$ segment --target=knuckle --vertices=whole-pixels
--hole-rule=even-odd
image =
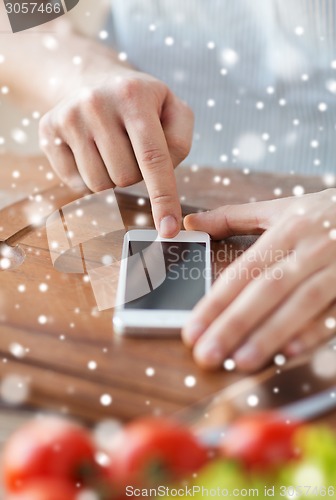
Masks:
[[[167,154],[158,148],[156,147],[149,147],[143,151],[141,156],[140,161],[145,167],[148,170],[156,170],[165,166],[169,163],[170,160]]]
[[[86,181],[86,183],[89,189],[93,192],[98,192],[103,191],[109,189],[114,186],[113,182],[107,179],[90,179]]]
[[[244,317],[236,315],[234,316],[233,316],[228,320],[227,325],[228,331],[235,332],[243,332],[247,331],[247,321]]]
[[[79,117],[77,108],[73,106],[74,107],[69,107],[59,116],[58,120],[58,124],[61,130],[66,130],[75,128],[78,122],[78,117]]]
[[[333,243],[331,239],[327,237],[323,237],[319,239],[316,239],[310,247],[307,252],[309,259],[315,260],[320,258],[329,253],[330,250],[334,251],[334,247]]]
[[[308,288],[305,293],[305,301],[307,305],[311,305],[321,301],[321,299],[323,296],[325,287],[320,286],[322,285],[315,284],[315,285]]]
[[[159,206],[168,205],[172,205],[175,201],[175,197],[172,195],[168,193],[156,192],[154,192],[151,197],[151,199],[152,205]]]
[[[304,232],[307,228],[307,225],[309,225],[309,221],[308,221],[306,216],[304,215],[294,215],[290,217],[290,218],[287,222],[285,228],[285,236],[291,241],[295,240],[301,235],[303,230]]]
[[[270,348],[268,343],[264,341],[265,340],[261,337],[259,338],[255,338],[253,342],[254,347],[255,349],[258,353],[258,357],[259,361],[258,366],[262,366],[271,356]]]
[[[99,113],[103,106],[103,97],[99,91],[99,90],[95,89],[91,89],[85,93],[85,95],[82,100],[82,105],[84,110],[88,113],[92,115],[94,115],[99,114]]]
[[[268,278],[267,283],[267,293],[271,296],[281,296],[286,292],[287,286],[287,285],[283,277],[279,279],[276,279],[274,273],[272,276]]]
[[[115,175],[113,179],[117,187],[125,187],[130,186],[140,181],[141,180],[141,176],[140,171],[138,175],[134,174],[130,174],[125,168],[125,170],[121,170]]]
[[[143,84],[140,79],[134,78],[127,78],[119,82],[116,91],[117,96],[121,103],[128,103],[134,101],[138,99],[139,95],[141,95],[143,90]]]
[[[223,308],[223,302],[222,295],[221,295],[214,293],[213,289],[212,289],[208,297],[205,297],[203,305],[203,311],[204,313],[208,311],[213,315],[211,316],[216,316],[222,312]]]
[[[195,120],[195,115],[193,111],[188,105],[184,104],[184,106],[183,110],[186,117],[190,122],[192,124],[194,124]]]
[[[48,146],[48,141],[52,136],[54,131],[52,126],[51,119],[49,113],[48,113],[42,117],[39,122],[39,136],[41,140],[41,147],[44,151]]]
[[[175,156],[179,159],[183,160],[189,154],[191,147],[191,142],[184,137],[179,136],[175,136],[172,142],[172,148]]]
[[[40,119],[39,124],[39,132],[42,134],[46,135],[51,132],[50,131],[51,126],[50,125],[50,117],[49,113],[47,113]]]
[[[307,268],[309,262],[309,258],[307,254],[303,254],[298,257],[297,256],[288,262],[286,267],[282,269],[282,274],[280,277],[280,282],[282,278],[287,278],[288,282],[292,282],[298,276],[303,276]],[[286,290],[286,288],[283,289]]]

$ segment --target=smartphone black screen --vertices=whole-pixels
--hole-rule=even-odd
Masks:
[[[129,246],[129,257],[140,254],[142,265],[142,274],[139,270],[139,258],[136,265],[132,263],[132,259],[128,259],[127,265],[125,297],[131,296],[132,289],[139,286],[139,279],[144,279],[143,270],[151,291],[140,297],[125,303],[125,309],[172,310],[191,310],[206,292],[206,244],[202,242],[164,242],[130,241]],[[153,267],[155,271],[155,261],[160,262],[157,258],[161,251],[163,269],[164,273],[159,286],[153,285]],[[147,252],[146,258],[141,257]]]

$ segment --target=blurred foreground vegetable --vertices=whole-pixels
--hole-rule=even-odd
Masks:
[[[260,426],[266,424],[264,429],[257,431],[255,436],[246,436],[245,447],[238,443],[236,448],[232,441],[235,434],[239,442],[240,438],[236,432],[240,428],[245,431],[249,417],[244,417],[236,422],[233,429],[228,432],[228,440],[225,445],[225,437],[220,449],[225,451],[226,457],[217,458],[207,465],[198,475],[196,479],[187,485],[192,489],[194,499],[199,500],[206,497],[217,498],[231,497],[240,500],[251,497],[278,500],[284,499],[288,500],[300,498],[305,500],[336,499],[336,434],[329,428],[322,425],[306,424],[302,426],[294,424],[289,435],[285,433],[284,442],[285,446],[276,446],[281,436],[281,428],[278,437],[273,436],[273,429],[265,415],[260,415]],[[267,455],[271,457],[272,466],[260,467]],[[287,461],[286,456],[288,449],[288,438],[291,433],[290,448],[294,453],[294,457],[289,454]],[[255,415],[251,420],[252,425],[247,427],[252,431],[259,416]],[[167,494],[166,500],[175,498],[174,494]],[[185,495],[179,495],[179,498],[190,498],[186,491]],[[272,429],[269,441],[265,438]],[[261,448],[255,448],[259,439]],[[253,462],[253,449],[257,453]],[[235,456],[228,457],[230,453]]]
[[[76,500],[79,490],[67,482],[60,479],[40,479],[27,483],[25,489],[19,492],[12,494],[5,499],[7,500]]]
[[[20,429],[9,439],[3,454],[3,470],[4,484],[8,491],[16,491],[23,490],[32,479],[58,479],[66,481],[74,487],[79,483],[84,483],[92,479],[98,472],[98,465],[95,461],[95,448],[89,432],[80,426],[62,419],[49,417],[43,417],[31,421]]]
[[[2,460],[2,468],[3,482],[8,492],[12,494],[5,500],[77,500],[86,488],[95,493],[97,500],[120,500],[124,498],[126,485],[137,485],[154,486],[182,480],[200,469],[208,460],[208,450],[199,443],[191,431],[169,419],[146,418],[127,425],[111,439],[113,451],[106,452],[109,466],[103,467],[96,462],[97,453],[102,450],[96,449],[89,431],[78,425],[59,418],[43,417],[31,421],[13,434],[5,447]]]
[[[188,478],[208,462],[208,450],[198,442],[196,437],[186,428],[168,419],[146,418],[126,425],[115,437],[113,444],[113,451],[111,455],[111,476],[117,479],[118,485],[122,487],[124,492],[127,485],[132,485],[148,487],[164,484],[174,483]]]
[[[278,466],[298,458],[299,454],[298,448],[295,442],[295,434],[301,424],[298,422],[292,422],[274,412],[261,413],[243,416],[234,423],[227,431],[225,436],[219,446],[224,457],[235,460],[248,469],[260,471],[271,470]]]
[[[271,498],[275,500],[301,498],[307,499],[336,498],[336,435],[327,427],[289,422],[274,413],[265,413],[245,416],[238,420],[228,429],[216,449],[207,449],[190,430],[169,419],[159,418],[145,418],[126,425],[116,433],[106,437],[101,449],[94,444],[90,432],[80,426],[62,419],[46,417],[35,419],[18,430],[9,440],[4,450],[2,464],[3,481],[8,493],[4,500],[81,500],[85,498],[94,498],[98,500],[123,500],[132,495],[140,497],[155,496],[152,492],[160,492],[160,498],[191,498],[200,499],[206,497],[216,498],[231,497],[239,499],[248,497]],[[104,467],[96,462],[97,456],[104,457]]]

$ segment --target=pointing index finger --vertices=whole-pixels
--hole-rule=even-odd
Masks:
[[[128,135],[132,144],[137,161],[144,180],[146,184],[151,202],[155,225],[162,237],[173,237],[180,231],[182,216],[173,165],[169,152],[166,140],[159,117],[155,115],[149,115],[144,118],[138,119],[133,119],[125,124]]]

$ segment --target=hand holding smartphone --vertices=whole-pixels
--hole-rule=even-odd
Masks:
[[[210,239],[207,233],[196,231],[182,231],[174,238],[170,239],[160,238],[156,230],[132,230],[125,234],[117,295],[117,306],[115,310],[113,321],[115,333],[125,335],[153,335],[165,333],[178,333],[186,322],[193,308],[196,304],[211,287],[211,278]]]

